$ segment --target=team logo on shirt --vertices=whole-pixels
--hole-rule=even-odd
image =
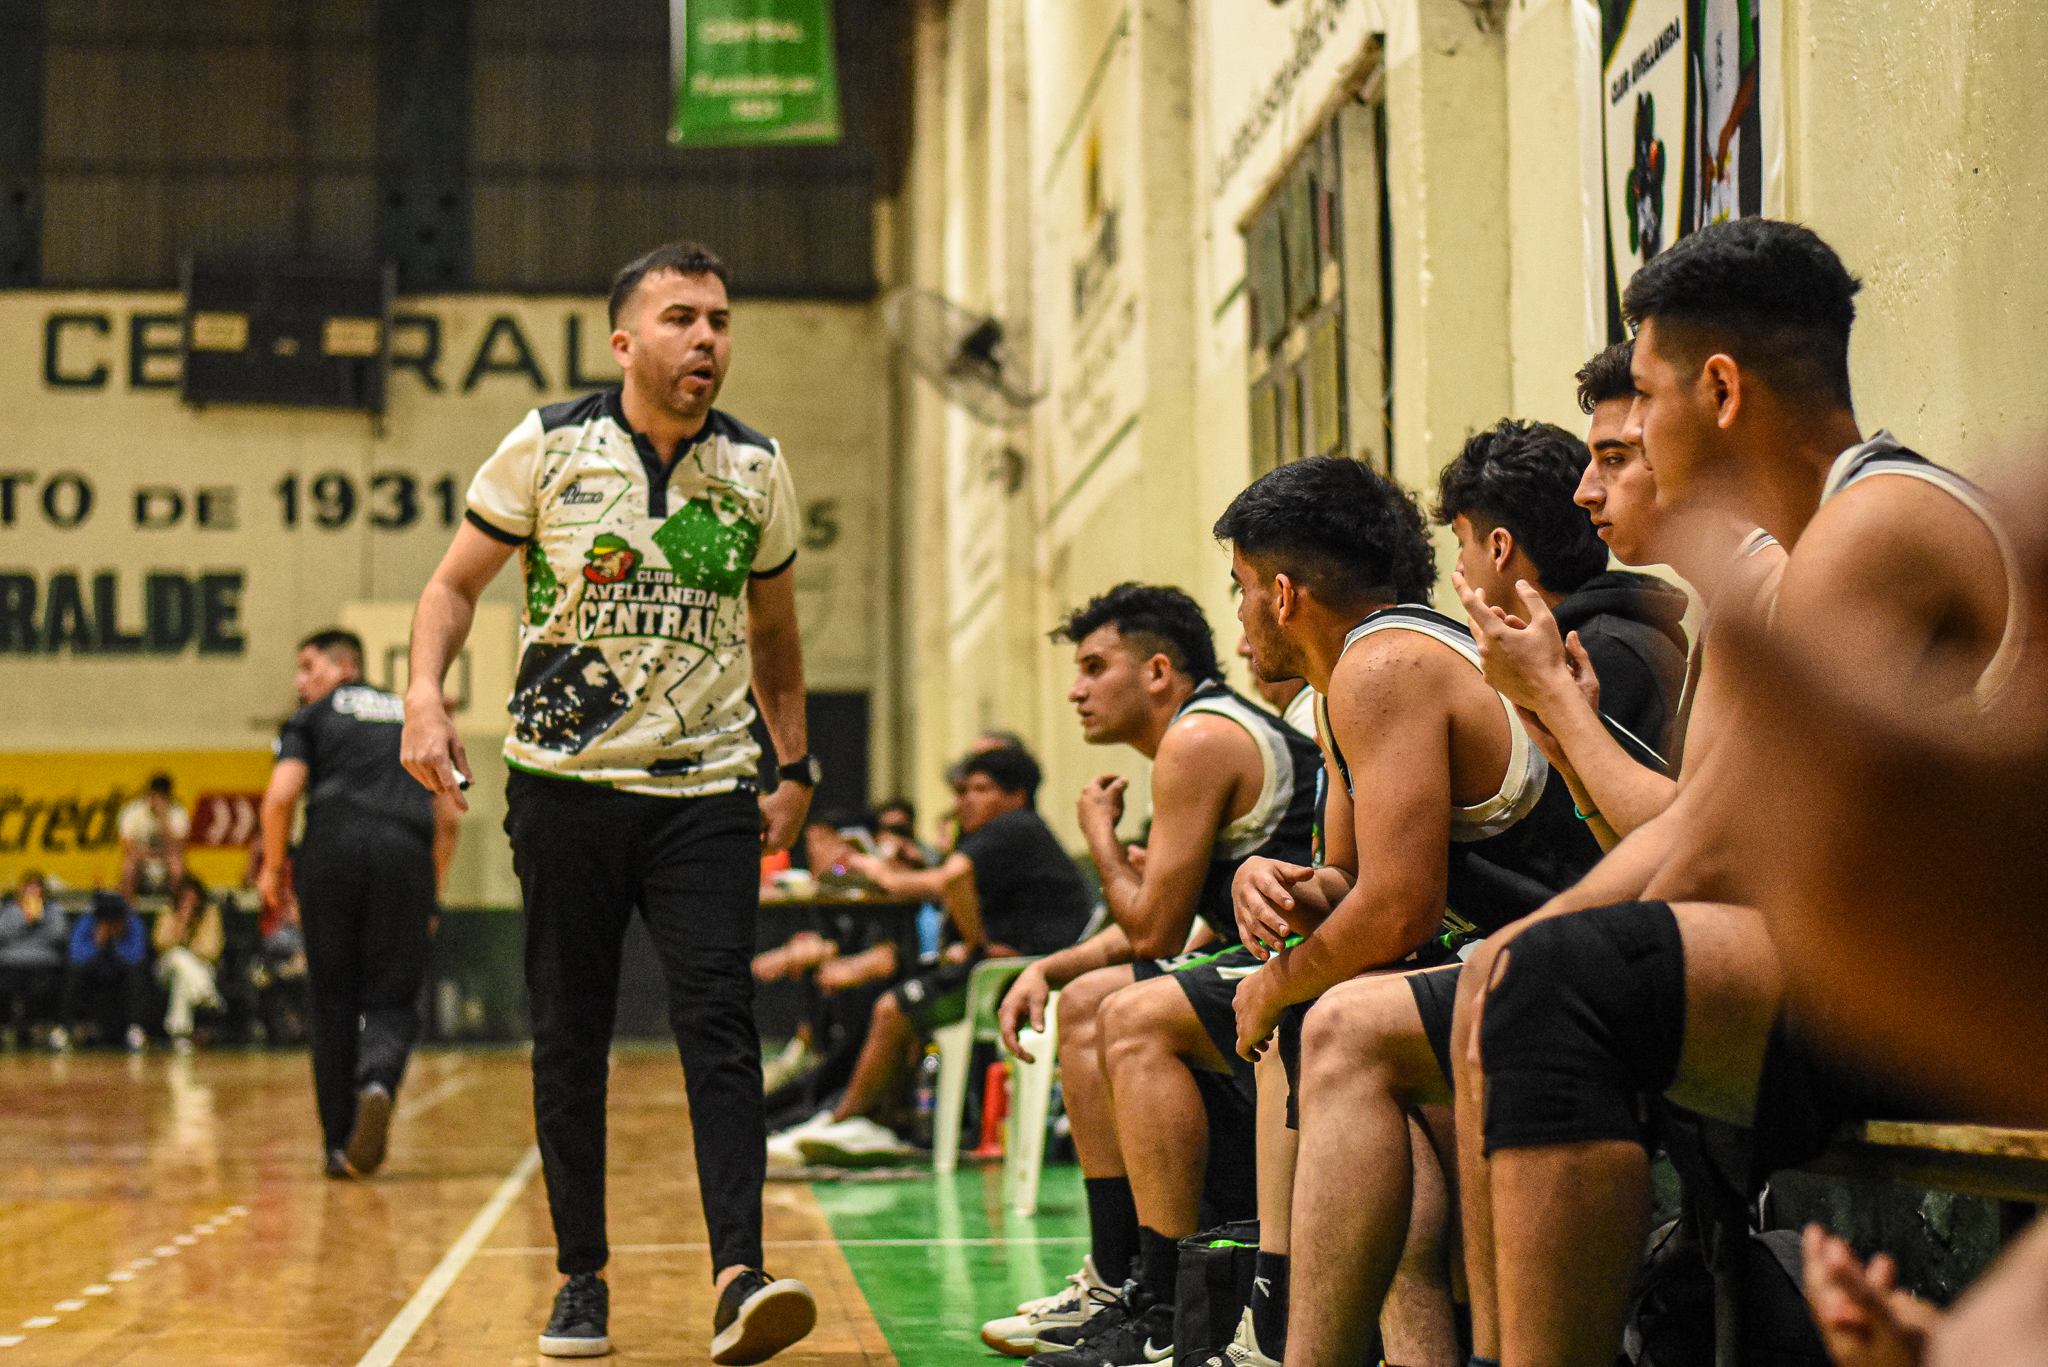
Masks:
[[[584,568],[587,581],[577,611],[577,636],[582,641],[612,637],[657,637],[712,648],[721,602],[716,594],[684,584],[672,570],[639,564],[639,556],[619,538],[606,533],[588,554],[592,563]],[[602,578],[596,572],[602,565],[617,578]],[[603,547],[606,540],[617,542],[623,549]]]
[[[615,534],[605,533],[596,537],[586,555],[586,564],[583,570],[584,578],[594,584],[613,584],[625,582],[631,578],[642,557],[628,542]]]

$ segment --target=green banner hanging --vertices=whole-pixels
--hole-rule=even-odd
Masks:
[[[676,92],[670,141],[685,146],[710,146],[773,143],[835,143],[842,136],[830,0],[670,0]]]

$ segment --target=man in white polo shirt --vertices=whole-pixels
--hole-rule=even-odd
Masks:
[[[788,847],[801,828],[819,772],[807,749],[802,668],[792,583],[799,509],[779,445],[713,407],[731,355],[725,266],[705,248],[688,243],[662,247],[621,270],[611,291],[612,347],[624,371],[624,387],[531,411],[478,472],[469,490],[467,520],[423,594],[415,617],[403,758],[408,770],[437,794],[466,787],[467,760],[441,699],[441,684],[468,631],[478,597],[516,550],[523,556],[525,609],[505,757],[511,769],[506,823],[525,904],[536,1123],[563,1281],[539,1350],[553,1357],[608,1353],[605,1210],[605,1108],[608,1056],[626,922],[637,905],[661,957],[692,1112],[695,1153],[719,1296],[711,1355],[716,1364],[756,1364],[806,1335],[816,1306],[805,1285],[761,1271],[765,1121],[749,962],[755,946],[759,855]],[[781,762],[777,787],[760,794],[752,690]]]

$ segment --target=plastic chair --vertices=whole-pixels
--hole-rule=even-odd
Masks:
[[[960,1128],[972,1053],[977,1042],[999,1039],[995,1012],[1010,984],[1035,957],[985,959],[975,966],[968,981],[965,1011],[960,1021],[934,1030],[931,1041],[938,1046],[940,1067],[934,1113],[932,1162],[935,1173],[946,1174],[956,1171],[960,1145]]]
[[[1025,1028],[1018,1033],[1021,1046],[1034,1057],[1031,1063],[1011,1056],[1012,1104],[1005,1144],[1004,1181],[1005,1199],[1017,1215],[1034,1215],[1044,1158],[1051,1091],[1057,1071],[1057,1009],[1060,992],[1051,991],[1045,1009],[1045,1028],[1042,1032]]]

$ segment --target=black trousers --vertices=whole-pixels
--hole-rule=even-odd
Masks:
[[[58,1020],[61,1011],[65,977],[64,967],[60,964],[41,967],[0,967],[0,1031],[14,1024],[19,1009],[19,1028],[24,1038],[31,1025]]]
[[[352,1132],[358,1091],[375,1082],[395,1096],[419,1029],[418,1000],[425,972],[437,895],[430,837],[393,822],[367,820],[329,823],[310,831],[293,864],[307,956],[315,1095],[326,1149],[345,1147]]]
[[[90,1017],[97,1025],[102,1045],[119,1045],[127,1029],[142,1022],[147,1014],[149,975],[147,963],[128,965],[111,952],[102,952],[86,962],[72,964],[65,981],[61,1018],[67,1026],[75,1025],[81,1016]]]
[[[536,1126],[562,1273],[595,1272],[607,1263],[605,1183],[608,1058],[615,1018],[624,932],[637,906],[660,956],[691,1114],[697,1172],[715,1268],[761,1265],[761,1194],[766,1170],[764,1103],[750,966],[758,908],[760,814],[750,791],[687,799],[659,797],[514,771],[508,784],[507,828],[526,907],[525,967],[534,1034],[532,1061]]]

